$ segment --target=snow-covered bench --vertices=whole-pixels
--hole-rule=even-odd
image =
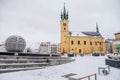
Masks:
[[[78,75],[74,73],[70,73],[62,76],[62,77],[68,78],[75,75]]]
[[[98,75],[99,73],[99,76],[102,69],[102,73],[105,75],[109,74],[110,70],[110,66],[109,65],[105,65],[107,66],[98,67]]]

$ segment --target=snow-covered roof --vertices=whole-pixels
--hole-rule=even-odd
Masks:
[[[105,41],[106,43],[111,42],[115,39],[106,39]]]
[[[100,33],[94,32],[87,32],[75,31],[71,32],[70,30],[69,35],[72,36],[87,36],[98,37],[102,37]]]
[[[71,33],[71,36],[86,36],[86,35],[79,31],[74,31],[69,33]]]
[[[119,44],[120,44],[120,41],[116,41],[118,42],[113,42],[114,45]]]

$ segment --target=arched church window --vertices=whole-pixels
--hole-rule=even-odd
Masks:
[[[78,45],[80,45],[80,41],[78,41]]]
[[[92,45],[92,42],[90,42],[90,45]]]
[[[84,45],[86,45],[86,41],[84,41]]]
[[[71,42],[71,45],[75,44],[74,43],[73,39]]]

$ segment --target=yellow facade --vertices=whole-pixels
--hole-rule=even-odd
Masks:
[[[59,51],[62,53],[86,53],[101,52],[106,52],[106,46],[105,48],[104,38],[102,37],[85,36],[75,35],[77,36],[71,36],[69,32],[69,23],[68,16],[66,19],[65,15],[66,16],[64,13],[66,12],[64,12],[61,18],[60,24],[61,28],[60,34],[61,34],[59,47]]]

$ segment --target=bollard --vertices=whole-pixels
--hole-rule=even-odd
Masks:
[[[95,80],[97,80],[97,74],[95,74]]]

